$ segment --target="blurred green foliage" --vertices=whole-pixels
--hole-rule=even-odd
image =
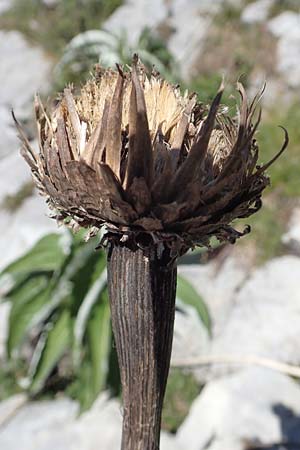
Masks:
[[[11,304],[6,350],[9,363],[30,368],[20,377],[26,379],[29,395],[42,395],[50,390],[54,393],[64,387],[71,396],[79,400],[82,410],[89,408],[100,391],[105,388],[110,388],[113,394],[118,394],[120,386],[116,353],[113,343],[107,287],[106,270],[106,256],[103,250],[95,251],[97,238],[84,242],[83,231],[74,236],[68,232],[63,235],[51,234],[44,237],[28,252],[8,266],[0,275],[0,284],[8,286],[3,301],[7,301]],[[178,296],[182,302],[194,307],[205,326],[210,333],[210,319],[208,311],[202,299],[184,278],[178,277]],[[22,352],[26,345],[31,350],[27,365]]]
[[[54,90],[61,90],[66,84],[71,82],[76,85],[78,85],[88,79],[95,63],[99,62],[102,67],[114,67],[115,63],[117,62],[123,65],[131,64],[133,54],[138,53],[145,66],[151,71],[154,66],[161,74],[170,79],[175,77],[176,73],[174,59],[161,39],[152,33],[150,29],[146,27],[137,38],[134,43],[130,43],[126,32],[124,31],[116,34],[102,30],[95,30],[80,34],[69,43],[55,69],[55,77]]]
[[[281,156],[280,160],[269,169],[269,173],[271,178],[271,189],[278,191],[278,194],[291,197],[300,195],[299,171],[300,163],[300,154],[299,150],[300,142],[300,109],[298,103],[286,109],[282,108],[275,108],[267,117],[263,119],[256,137],[261,150],[261,162],[267,162],[280,148],[283,141],[283,132],[277,125],[285,126],[288,131],[290,141],[287,151]]]
[[[300,10],[300,5],[299,0],[274,0],[273,4],[270,9],[270,14],[269,12],[270,17],[276,16],[288,10],[294,11],[295,12],[299,12]]]
[[[1,364],[0,369],[0,402],[6,399],[11,396],[16,394],[22,391],[21,387],[20,387],[16,381],[16,376],[21,376],[25,369],[17,364]]]
[[[256,263],[261,264],[282,253],[283,247],[281,242],[281,238],[284,231],[284,225],[283,218],[278,216],[278,209],[275,201],[274,205],[265,205],[257,214],[247,219],[247,223],[251,226],[251,233],[242,239],[240,245],[247,245],[249,242],[256,243]]]
[[[44,237],[26,254],[8,266],[1,275],[1,279],[8,280],[10,286],[4,300],[11,303],[7,344],[7,356],[9,361],[23,361],[22,352],[24,344],[34,349],[30,357],[29,368],[26,374],[29,393],[33,395],[42,392],[52,374],[56,375],[58,363],[67,355],[69,359],[69,370],[64,375],[71,383],[76,378],[83,379],[79,396],[83,410],[89,407],[97,394],[105,386],[109,371],[107,361],[112,350],[111,340],[112,336],[109,318],[109,308],[106,281],[106,260],[104,252],[94,252],[95,240],[84,244],[81,233],[73,237],[68,233],[64,235],[51,234]]]
[[[16,193],[12,195],[8,195],[4,198],[0,207],[1,208],[5,209],[7,211],[12,213],[18,209],[23,203],[26,199],[33,195],[34,191],[34,185],[32,181],[31,181],[24,183]]]
[[[56,5],[48,6],[41,0],[14,0],[10,9],[0,17],[0,28],[5,29],[18,30],[25,34],[31,41],[42,46],[47,51],[55,56],[61,56],[63,50],[72,38],[78,34],[90,29],[99,29],[102,23],[116,8],[122,4],[122,0],[68,0],[58,1]]]
[[[181,369],[174,368],[170,370],[166,392],[162,417],[162,428],[172,433],[175,433],[184,420],[188,413],[191,405],[195,398],[200,394],[201,386],[192,373],[187,372]]]
[[[12,304],[7,345],[8,365],[0,370],[0,400],[20,390],[17,380],[26,378],[30,395],[43,395],[63,390],[80,401],[83,409],[88,408],[100,390],[109,387],[116,396],[121,390],[115,349],[111,332],[106,284],[96,284],[105,272],[105,258],[103,252],[94,253],[95,242],[83,243],[81,234],[64,241],[61,236],[52,235],[43,239],[28,253],[6,269],[5,274],[14,280],[6,298]],[[116,56],[122,64],[130,63],[132,51],[138,51],[142,59],[150,68],[153,63],[170,80],[179,81],[174,61],[164,42],[147,29],[142,32],[134,46],[129,45],[126,35],[117,36],[107,33],[106,44],[76,48],[69,60],[63,58],[70,50],[69,44],[74,37],[91,29],[100,30],[102,22],[123,2],[119,0],[64,0],[49,8],[40,0],[14,0],[11,9],[0,17],[0,28],[22,31],[29,40],[42,46],[58,65],[53,90],[61,90],[69,81],[78,84],[86,79],[95,61]],[[300,111],[298,103],[288,108],[278,103],[263,118],[257,137],[260,148],[261,163],[270,160],[282,145],[283,133],[276,125],[283,125],[288,129],[290,140],[289,148],[276,164],[269,169],[272,183],[265,196],[265,208],[246,221],[252,226],[252,233],[240,241],[238,245],[254,245],[257,250],[257,261],[261,263],[283,252],[281,238],[293,199],[300,196],[299,170],[300,164]],[[275,45],[272,38],[259,26],[248,27],[240,22],[241,9],[227,2],[215,18],[211,33],[196,71],[198,75],[190,83],[182,83],[184,88],[197,92],[201,101],[206,104],[212,100],[221,82],[219,67],[226,69],[228,81],[223,100],[232,115],[236,113],[236,92],[230,86],[243,74],[242,82],[247,86],[249,77],[254,68],[259,69],[264,63],[271,74]],[[168,383],[163,415],[163,427],[172,432],[176,431],[201,388],[193,376],[180,370],[172,370]],[[196,309],[201,319],[209,330],[210,322],[206,306],[186,280],[179,278],[178,297]],[[19,206],[27,195],[31,195],[32,185],[27,184],[16,196],[7,197],[3,206],[11,211]],[[288,9],[299,12],[299,0],[275,0],[269,16],[274,16]],[[32,349],[29,360],[29,371],[27,361],[28,349]]]

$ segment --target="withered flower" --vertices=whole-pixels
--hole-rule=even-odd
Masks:
[[[73,96],[71,88],[66,88],[50,117],[37,97],[35,103],[40,153],[35,155],[19,126],[23,143],[22,154],[30,166],[38,188],[56,213],[56,217],[74,227],[87,227],[95,231],[106,225],[105,239],[108,243],[108,273],[113,325],[118,353],[123,389],[124,410],[122,450],[158,449],[161,410],[169,366],[173,328],[176,285],[176,257],[196,245],[208,245],[211,237],[216,236],[219,240],[233,242],[243,234],[234,229],[231,224],[234,219],[248,217],[260,208],[262,191],[270,183],[265,171],[286,148],[288,141],[287,133],[281,150],[268,164],[258,167],[258,147],[254,138],[261,116],[257,109],[260,93],[249,103],[242,84],[237,85],[241,100],[237,119],[232,119],[220,105],[223,89],[222,84],[209,110],[197,101],[196,95],[181,94],[179,87],[172,85],[153,72],[149,78],[135,55],[131,70],[98,70],[94,78],[86,83],[78,96]]]

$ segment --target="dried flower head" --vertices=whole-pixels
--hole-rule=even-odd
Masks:
[[[196,95],[181,94],[179,88],[170,84],[154,73],[149,77],[135,54],[131,70],[125,72],[118,65],[116,70],[98,70],[94,78],[83,86],[80,95],[73,96],[71,88],[66,88],[50,118],[37,97],[35,106],[38,129],[40,154],[34,153],[18,124],[23,143],[22,154],[30,166],[37,185],[41,193],[46,196],[50,207],[56,211],[56,218],[74,225],[98,229],[106,224],[109,235],[124,239],[142,234],[159,241],[163,240],[181,252],[194,245],[207,245],[212,236],[232,242],[247,231],[240,233],[230,225],[234,219],[248,217],[260,208],[262,191],[270,183],[265,171],[286,148],[288,141],[287,133],[281,150],[271,161],[261,167],[257,166],[258,148],[254,135],[260,121],[260,111],[255,115],[260,97],[260,93],[249,104],[242,84],[237,85],[241,98],[237,119],[233,120],[220,105],[223,90],[221,86],[209,110],[197,101]]]

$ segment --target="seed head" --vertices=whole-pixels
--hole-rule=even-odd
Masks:
[[[233,241],[250,230],[239,232],[230,225],[234,219],[248,217],[260,208],[262,191],[270,183],[265,171],[287,147],[288,139],[286,131],[284,143],[278,154],[268,163],[257,167],[258,147],[254,137],[262,115],[257,107],[262,93],[257,94],[252,102],[248,102],[245,91],[241,83],[236,84],[241,99],[236,120],[232,119],[220,104],[223,91],[223,83],[208,110],[198,101],[195,94],[181,94],[179,88],[170,84],[153,72],[149,77],[135,54],[131,68],[127,72],[117,65],[117,70],[97,70],[94,77],[83,86],[79,96],[74,96],[71,88],[66,88],[53,112],[48,116],[40,100],[36,98],[35,106],[39,143],[39,155],[33,152],[21,128],[17,124],[23,144],[22,154],[30,166],[39,191],[45,196],[57,219],[75,227],[85,227],[97,230],[106,225],[108,239],[136,239],[140,236],[148,236],[156,242],[163,241],[179,254],[196,245],[208,245],[211,237],[215,236],[221,241]]]

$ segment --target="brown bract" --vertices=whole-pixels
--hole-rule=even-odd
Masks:
[[[265,171],[286,148],[288,141],[287,133],[281,150],[270,162],[261,167],[257,166],[258,148],[254,135],[260,121],[260,111],[256,112],[260,93],[249,103],[243,87],[239,82],[237,88],[241,98],[237,116],[234,121],[220,105],[223,89],[222,85],[208,110],[198,103],[195,95],[181,94],[179,88],[170,84],[155,73],[148,77],[142,65],[135,55],[131,69],[124,72],[118,65],[117,70],[98,70],[94,78],[86,83],[78,96],[73,96],[71,88],[66,88],[52,114],[48,116],[38,97],[35,104],[40,153],[35,154],[18,124],[23,144],[22,154],[30,166],[39,191],[45,195],[58,220],[63,220],[73,226],[90,227],[97,230],[106,224],[109,236],[116,236],[123,240],[145,233],[156,242],[163,241],[175,247],[181,252],[195,245],[207,245],[212,236],[232,242],[247,231],[240,233],[230,225],[234,219],[248,217],[260,208],[262,191],[270,183]]]

